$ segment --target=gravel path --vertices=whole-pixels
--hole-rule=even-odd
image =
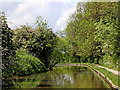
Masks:
[[[116,71],[108,68],[106,67],[101,66],[97,64],[94,64],[97,66],[101,68],[103,68],[115,74],[120,76],[120,71]]]

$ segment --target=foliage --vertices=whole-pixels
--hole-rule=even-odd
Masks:
[[[94,26],[92,20],[90,19],[89,21],[86,17],[86,13],[83,13],[84,8],[81,7],[85,5],[85,3],[78,3],[77,9],[75,13],[69,18],[72,20],[69,20],[68,25],[66,29],[66,33],[67,39],[68,39],[70,44],[72,45],[73,55],[82,56],[88,56],[93,55],[93,51],[96,45],[96,44],[94,40],[93,33],[95,30],[94,31]]]
[[[51,54],[50,61],[51,59],[50,63],[50,66],[48,67],[52,67],[56,65],[54,64],[60,63],[71,62],[72,57],[71,52],[71,48],[64,36],[64,31],[60,31],[56,33],[58,37],[56,39],[57,43],[56,41],[56,45],[55,48],[54,48],[52,53]]]
[[[4,12],[0,12],[0,20],[1,24],[0,22],[1,26],[1,29],[0,29],[2,33],[1,36],[2,34],[2,41],[1,39],[2,45],[2,66],[1,64],[2,68],[2,77],[3,81],[2,84],[4,85],[8,85],[7,81],[8,77],[12,76],[11,71],[11,65],[13,65],[14,61],[13,62],[14,57],[13,57],[15,54],[15,48],[12,40],[13,32],[9,27],[7,23],[7,18],[6,20],[5,13]],[[12,82],[8,83],[11,84],[11,83]]]
[[[80,56],[82,61],[86,60],[88,62],[101,63],[101,62],[105,63],[100,59],[104,59],[106,55],[110,58],[106,58],[105,62],[110,62],[111,65],[116,64],[114,65],[118,65],[118,61],[120,48],[119,34],[120,30],[119,31],[118,14],[118,3],[116,2],[88,2],[86,3],[78,3],[76,11],[72,14],[68,21],[68,24],[66,30],[66,37],[69,43],[72,47],[72,49],[73,55],[78,56]],[[87,59],[82,59],[82,57],[87,57],[85,58]]]
[[[3,62],[4,68],[2,74],[4,78],[3,81],[3,85],[7,84],[6,85],[6,86],[12,84],[12,82],[9,82],[8,77],[14,76],[17,75],[29,75],[35,73],[41,72],[47,70],[48,67],[50,63],[51,58],[50,60],[51,53],[52,53],[56,43],[56,35],[51,31],[53,30],[47,27],[47,23],[43,21],[43,19],[38,17],[36,23],[35,28],[30,27],[32,26],[26,25],[21,25],[20,28],[16,28],[16,29],[12,31],[8,26],[6,22],[6,19],[4,15],[1,15],[1,19],[3,23],[2,24],[2,41],[3,53],[2,58],[3,56]],[[16,55],[15,53],[15,49],[17,49],[16,51]]]
[[[18,76],[25,75],[29,75],[35,73],[42,72],[46,70],[46,69],[43,63],[36,57],[32,56],[29,52],[22,50],[17,50],[16,53],[15,57],[16,56],[15,62],[17,63],[13,66],[12,74],[13,72],[13,74]]]
[[[2,12],[0,16],[0,19],[2,23],[1,24],[2,30],[1,28],[2,32],[2,62],[4,67],[9,67],[9,63],[13,61],[10,60],[13,60],[9,57],[15,54],[15,50],[14,45],[12,41],[12,38],[13,32],[8,26],[4,12]]]
[[[28,47],[29,49],[28,50],[34,54],[35,54],[35,56],[39,58],[44,63],[47,68],[48,68],[50,60],[49,57],[50,57],[52,52],[53,52],[55,45],[57,41],[56,40],[56,35],[51,31],[53,30],[42,28],[43,27],[38,27],[36,30],[34,38],[33,37],[31,41],[33,42],[28,43]]]
[[[114,65],[118,65],[118,58],[116,57],[119,57],[119,52],[120,48],[119,46],[120,42],[119,44],[119,38],[118,40],[119,36],[118,37],[119,33],[118,20],[118,3],[106,3],[106,5],[104,4],[102,4],[106,6],[105,7],[107,6],[108,7],[103,10],[107,13],[106,14],[105,16],[100,18],[100,21],[95,23],[96,28],[95,26],[96,31],[94,37],[95,35],[95,38],[96,42],[100,42],[101,44],[100,43],[99,47],[102,48],[102,52],[106,54],[104,55],[108,55],[106,56],[110,58],[106,58],[107,61],[111,63],[110,64]]]
[[[31,26],[27,25],[21,25],[20,28],[17,28],[14,30],[13,41],[16,47],[16,48],[21,49],[19,48],[26,49],[27,49],[27,45],[26,45],[29,40],[30,42],[31,37],[32,39],[35,33],[34,32],[34,31]]]
[[[53,32],[52,29],[48,28],[47,25],[46,20],[44,21],[41,17],[37,17],[37,20],[35,24],[35,28],[33,28],[30,26],[26,25],[22,25],[21,28],[18,28],[14,30],[15,35],[14,36],[13,40],[16,45],[16,47],[21,48],[32,53],[33,56],[34,54],[34,56],[39,58],[45,65],[48,68],[50,61],[50,59],[49,58],[54,48],[57,41],[56,40],[56,36]]]

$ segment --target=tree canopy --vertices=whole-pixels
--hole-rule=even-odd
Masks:
[[[72,46],[73,50],[73,54],[75,54],[79,56],[89,56],[102,58],[105,54],[111,57],[111,61],[110,60],[108,61],[113,62],[116,63],[117,59],[113,57],[118,57],[119,49],[120,51],[119,39],[119,33],[118,16],[118,3],[116,2],[91,2],[83,3],[79,2],[77,6],[77,10],[71,16],[68,21],[68,24],[66,30],[66,35],[69,42]]]

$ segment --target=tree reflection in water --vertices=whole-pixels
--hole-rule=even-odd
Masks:
[[[26,88],[106,88],[107,84],[99,78],[98,78],[97,74],[94,74],[90,69],[86,67],[76,66],[61,66],[54,68],[54,70],[46,72],[33,75],[21,78],[23,79],[21,81],[19,78],[16,80],[12,80],[15,81],[16,81],[14,87],[12,88],[19,88],[17,87]]]

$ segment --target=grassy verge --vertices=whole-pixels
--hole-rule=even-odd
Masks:
[[[111,69],[118,71],[120,71],[120,69],[118,69],[118,66],[109,65],[99,64],[100,65],[108,68]]]
[[[119,86],[120,88],[120,84],[118,83],[120,80],[120,76],[116,75],[109,71],[103,68],[97,67],[99,66],[94,66],[93,64],[89,64],[91,67],[97,70],[103,74],[106,76],[104,77],[106,77],[110,80],[111,80],[113,84]]]

